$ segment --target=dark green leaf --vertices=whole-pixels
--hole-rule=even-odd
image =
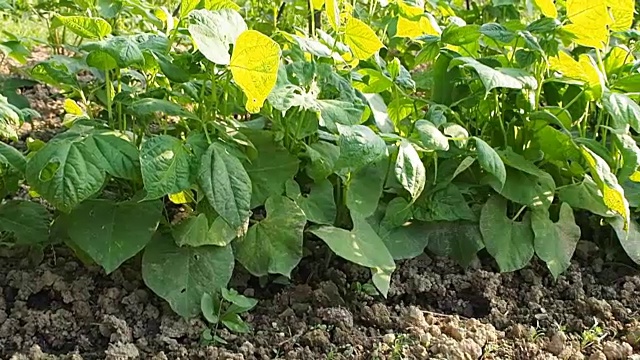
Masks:
[[[96,157],[97,149],[89,142],[85,142],[83,138],[55,140],[49,142],[45,147],[41,149],[28,161],[26,171],[26,178],[31,187],[48,201],[59,209],[65,212],[71,211],[74,207],[100,190],[105,181],[105,172],[101,169],[103,165],[101,160]]]
[[[559,221],[555,223],[549,219],[549,214],[546,210],[538,209],[532,213],[531,226],[535,236],[534,241],[536,254],[546,263],[555,279],[570,266],[570,261],[573,255],[581,234],[580,227],[576,225],[573,210],[567,203],[563,203],[560,210]]]
[[[495,176],[502,187],[506,181],[507,176],[506,169],[502,160],[498,154],[493,148],[480,138],[474,137],[476,144],[476,149],[480,166],[486,171]]]
[[[280,274],[289,277],[291,272],[298,264],[302,257],[303,251],[303,233],[306,222],[305,213],[291,200],[282,196],[274,196],[267,199],[265,206],[267,217],[254,226],[250,227],[246,236],[234,243],[236,259],[254,276],[265,276],[269,274]]]
[[[72,211],[69,218],[68,228],[69,238],[98,264],[102,266],[107,274],[113,272],[126,260],[132,257],[142,250],[151,239],[156,230],[162,215],[162,201],[126,202],[118,203],[105,200],[90,200],[84,202]]]
[[[232,228],[243,234],[246,230],[251,212],[252,181],[239,159],[228,153],[224,146],[214,142],[201,158],[198,182],[211,206]]]
[[[340,148],[340,154],[336,166],[337,169],[345,169],[354,172],[386,155],[387,151],[386,145],[383,139],[376,134],[368,127],[361,125],[348,126],[338,125],[338,129],[340,133],[338,144]]]
[[[429,223],[428,227],[423,235],[427,238],[429,250],[440,256],[446,256],[450,257],[463,267],[468,267],[472,260],[475,258],[478,251],[482,250],[485,246],[477,223],[462,221],[455,221],[451,222],[437,222]]]
[[[0,231],[12,234],[15,238],[18,245],[34,245],[48,240],[49,236],[50,215],[46,208],[40,204],[31,201],[13,200],[0,205]]]
[[[530,213],[526,214],[523,222],[516,222],[506,217],[507,205],[507,200],[500,196],[494,195],[487,201],[482,210],[480,220],[480,228],[487,251],[494,257],[498,264],[501,272],[509,272],[521,269],[527,265],[534,255],[534,235],[531,229],[531,218]]]
[[[192,184],[190,177],[190,156],[188,151],[184,144],[179,139],[166,135],[159,135],[151,138],[143,142],[140,153],[140,161],[143,181],[145,189],[147,193],[146,199],[156,199],[171,194],[177,193],[190,188]]]
[[[284,194],[286,181],[291,179],[297,174],[299,165],[299,160],[281,145],[277,144],[273,133],[268,131],[252,131],[245,133],[251,142],[259,151],[256,158],[251,159],[249,164],[245,166],[251,180],[252,188],[251,206],[252,208],[263,204],[268,197],[273,196],[279,196]]]
[[[202,294],[227,286],[232,274],[235,262],[231,246],[222,247],[214,246],[202,246],[195,248],[187,246],[183,247],[178,247],[170,236],[158,236],[146,246],[142,262],[142,276],[146,285],[159,296],[166,300],[174,311],[184,317],[191,317],[199,314]]]

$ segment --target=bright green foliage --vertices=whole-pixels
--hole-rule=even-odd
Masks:
[[[627,257],[640,264],[640,240],[637,212],[640,202],[640,120],[637,36],[632,1],[487,1],[481,2],[447,1],[355,1],[315,0],[307,2],[208,0],[183,0],[175,13],[149,5],[102,1],[76,1],[41,10],[53,14],[48,36],[54,55],[30,68],[31,79],[0,80],[0,198],[8,199],[23,186],[57,210],[50,214],[43,206],[32,202],[0,200],[0,237],[40,246],[48,240],[66,242],[84,261],[98,263],[109,273],[143,250],[143,276],[146,284],[183,316],[203,315],[211,324],[242,333],[249,330],[238,315],[256,304],[227,288],[236,261],[254,276],[292,275],[307,249],[305,240],[317,236],[339,257],[371,269],[372,283],[386,296],[396,260],[414,258],[426,250],[469,266],[484,248],[503,272],[525,268],[536,255],[556,278],[567,269],[581,235],[574,212],[578,211],[612,229]],[[28,140],[26,150],[16,145],[22,124],[36,115],[18,89],[40,82],[59,88],[66,97],[63,131],[48,142]],[[0,42],[2,53],[25,63],[29,50],[19,37]],[[220,342],[211,328],[202,339]]]

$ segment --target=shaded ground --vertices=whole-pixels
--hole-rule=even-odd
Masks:
[[[328,249],[320,243],[308,241],[313,258],[305,258],[294,273],[292,285],[271,284],[263,288],[256,280],[239,271],[230,286],[261,301],[247,319],[254,331],[249,335],[237,336],[224,331],[218,333],[229,343],[222,348],[201,343],[201,335],[206,325],[201,319],[186,321],[176,316],[163,301],[154,296],[141,282],[138,258],[128,262],[123,268],[106,277],[98,267],[85,267],[65,248],[46,248],[44,257],[21,250],[0,250],[0,358],[7,359],[312,359],[590,359],[640,359],[640,332],[640,272],[624,265],[608,263],[592,243],[581,243],[570,269],[555,281],[541,263],[511,274],[497,274],[491,260],[476,263],[466,272],[447,259],[426,255],[400,263],[394,275],[388,299],[369,297],[360,284],[368,282],[369,270],[354,266],[335,258],[325,267]],[[22,128],[23,140],[28,136],[46,140],[59,131],[62,100],[48,87],[37,85],[21,90],[44,117]]]

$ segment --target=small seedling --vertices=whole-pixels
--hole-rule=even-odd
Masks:
[[[596,318],[594,325],[589,329],[582,332],[581,341],[581,348],[584,349],[588,347],[601,342],[605,338],[609,335],[604,329],[604,328],[600,326]]]
[[[208,343],[212,342],[226,344],[226,341],[217,335],[217,331],[220,324],[224,326],[229,330],[236,333],[246,333],[251,330],[248,324],[244,322],[240,315],[249,311],[256,306],[258,300],[239,294],[236,290],[232,289],[220,288],[219,298],[208,293],[204,293],[201,299],[201,311],[204,317],[214,329],[208,328],[203,331],[202,337],[203,341]]]

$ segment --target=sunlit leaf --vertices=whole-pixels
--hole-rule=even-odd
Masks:
[[[366,60],[372,56],[384,46],[375,33],[367,24],[355,18],[352,17],[347,20],[345,31],[345,42],[351,49],[355,57],[361,60]]]
[[[233,78],[238,85],[244,92],[247,97],[246,109],[251,113],[256,113],[260,111],[267,97],[276,84],[278,68],[280,63],[280,57],[281,51],[279,45],[274,41],[268,37],[254,30],[247,30],[238,37],[231,59],[230,66]]]
[[[613,18],[613,24],[611,24],[611,31],[622,31],[627,30],[631,27],[634,18],[635,0],[606,0],[606,4],[610,9],[611,15]]]
[[[605,205],[613,211],[622,216],[625,222],[624,229],[627,231],[630,217],[629,205],[625,197],[623,188],[619,184],[616,177],[612,172],[608,164],[601,158],[584,145],[580,147],[583,156],[589,166],[591,174],[601,190]]]
[[[557,10],[556,8],[553,0],[533,0],[533,2],[543,15],[550,18],[556,18],[558,15]]]

